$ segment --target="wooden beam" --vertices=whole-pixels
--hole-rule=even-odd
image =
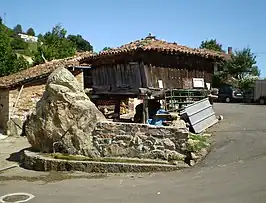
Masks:
[[[141,77],[142,87],[146,88],[147,86],[148,88],[148,76],[147,78],[148,75],[145,70],[145,66],[143,61],[141,61],[140,64],[139,69],[140,67],[140,73]]]

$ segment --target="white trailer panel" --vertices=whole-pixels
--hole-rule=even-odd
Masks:
[[[254,93],[254,100],[257,101],[261,98],[266,98],[266,80],[257,80],[256,83]]]

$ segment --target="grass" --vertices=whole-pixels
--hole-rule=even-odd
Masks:
[[[164,164],[168,165],[172,163],[164,161],[148,160],[137,159],[123,158],[115,158],[107,157],[93,158],[77,155],[72,155],[56,153],[50,155],[52,158],[57,159],[73,161],[86,161],[105,162],[121,163],[125,163],[144,164]]]
[[[23,52],[19,53],[18,51],[17,54],[18,57],[21,56],[26,60],[27,60],[30,65],[34,62],[33,61],[32,57],[28,56],[23,54]]]
[[[209,136],[208,136],[204,134],[190,134],[189,137],[188,142],[187,140],[186,146],[187,150],[191,152],[199,152],[201,149],[206,148],[211,145],[210,144]]]
[[[27,42],[28,46],[26,49],[20,49],[14,50],[16,53],[30,57],[33,57],[34,54],[37,50],[37,43],[31,42]]]
[[[37,50],[37,43],[35,42],[28,42],[28,49],[32,52],[36,52]]]

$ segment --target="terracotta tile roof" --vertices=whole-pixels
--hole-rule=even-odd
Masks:
[[[86,52],[82,53],[77,53],[75,56],[63,59],[59,59],[50,61],[46,63],[34,66],[29,68],[10,75],[2,77],[0,77],[0,89],[7,88],[5,89],[14,87],[18,85],[24,84],[31,80],[44,78],[48,76],[51,73],[58,67],[63,65],[63,66],[67,67],[76,66],[80,65],[80,61],[85,58],[90,56],[94,53],[90,52]]]
[[[110,49],[105,51],[103,51],[98,54],[91,56],[91,58],[98,58],[104,55],[117,55],[121,53],[136,51],[153,51],[169,53],[173,54],[178,53],[176,54],[181,53],[191,55],[197,55],[204,58],[209,58],[228,59],[229,55],[224,53],[208,50],[209,49],[189,48],[190,47],[180,45],[176,43],[171,43],[161,40],[156,39],[154,36],[149,35],[149,36],[144,39],[138,40],[122,46],[117,48]]]

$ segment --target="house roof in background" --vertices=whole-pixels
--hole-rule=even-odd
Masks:
[[[230,57],[228,54],[210,50],[206,49],[192,48],[186,46],[180,45],[174,42],[173,43],[167,42],[163,40],[156,39],[156,38],[157,37],[149,35],[149,36],[143,39],[131,42],[131,43],[123,45],[121,47],[109,49],[104,51],[102,51],[98,54],[93,55],[89,58],[99,58],[103,56],[110,55],[118,55],[122,53],[128,53],[136,51],[153,51],[162,52],[170,54],[182,54],[198,56],[203,58],[224,59],[229,59]]]
[[[63,59],[59,59],[50,61],[46,63],[37,65],[29,68],[10,75],[2,77],[0,77],[0,88],[3,89],[9,89],[16,86],[28,83],[30,81],[37,79],[41,79],[47,77],[57,68],[61,66],[68,68],[68,67],[79,66],[81,60],[93,54],[92,52],[84,52],[82,53],[77,53],[75,56]]]

